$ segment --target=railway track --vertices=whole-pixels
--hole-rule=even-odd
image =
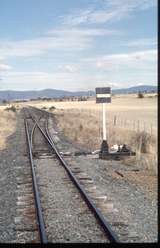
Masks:
[[[31,168],[32,179],[32,183],[34,195],[37,230],[39,238],[38,237],[37,241],[44,244],[48,243],[45,219],[41,201],[41,197],[40,195],[35,166],[35,159],[39,157],[48,156],[51,158],[54,156],[54,160],[58,160],[58,162],[65,170],[68,176],[73,184],[79,192],[83,200],[86,204],[91,212],[92,212],[93,218],[95,217],[99,224],[108,242],[115,242],[115,243],[119,242],[118,236],[116,234],[112,229],[110,225],[104,217],[100,210],[95,203],[88,193],[85,187],[86,184],[90,184],[89,178],[87,178],[84,176],[77,176],[79,172],[76,170],[72,170],[61,155],[56,146],[50,134],[48,127],[48,120],[49,114],[45,111],[29,108],[31,110],[25,109],[25,121],[24,119],[28,148],[28,154],[30,162]],[[36,132],[38,132],[40,138],[36,142]],[[37,116],[35,113],[38,113],[38,118]]]

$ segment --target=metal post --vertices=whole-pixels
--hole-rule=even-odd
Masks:
[[[114,116],[114,126],[116,126],[116,116]]]
[[[137,124],[137,131],[140,132],[140,123],[138,119]]]
[[[106,117],[105,113],[106,115],[105,110],[105,103],[102,104],[103,106],[102,105],[103,109],[103,142],[102,140],[101,148],[99,156],[101,158],[105,158],[105,155],[109,154],[108,153],[108,144],[106,138]]]
[[[106,116],[105,113],[106,115],[105,110],[105,103],[101,104],[103,105],[103,140],[106,140]]]
[[[150,133],[152,137],[152,123],[151,125],[151,132]]]

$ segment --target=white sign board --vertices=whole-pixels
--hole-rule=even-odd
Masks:
[[[96,103],[110,103],[111,101],[111,88],[109,87],[100,87],[102,88],[98,87],[100,88],[96,88]]]

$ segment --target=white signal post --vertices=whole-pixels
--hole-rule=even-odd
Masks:
[[[106,140],[106,114],[105,103],[102,103],[103,111],[103,140],[107,141]]]
[[[110,103],[111,101],[111,91],[110,87],[98,87],[100,88],[96,88],[96,103],[101,103],[102,105],[103,111],[102,109],[103,115],[103,140],[101,145],[101,149],[99,155],[100,158],[103,158],[108,155],[109,151],[107,142],[106,133],[106,103]]]

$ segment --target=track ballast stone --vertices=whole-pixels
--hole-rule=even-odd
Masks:
[[[140,171],[136,172],[139,166],[128,166],[119,161],[112,161],[100,160],[97,155],[81,156],[77,157],[73,155],[75,151],[75,147],[73,148],[70,141],[68,143],[65,136],[65,141],[63,141],[63,134],[54,132],[58,130],[52,118],[50,118],[49,127],[53,138],[57,140],[56,144],[60,151],[64,152],[68,151],[72,155],[64,158],[72,167],[77,167],[93,180],[97,191],[101,194],[107,197],[106,203],[110,201],[113,205],[112,210],[108,213],[104,214],[109,221],[114,230],[117,232],[121,242],[157,242],[158,235],[157,216],[157,178],[153,175],[152,171],[147,170],[143,171],[140,167]],[[142,178],[148,178],[148,182],[141,184],[137,181],[130,175],[134,175],[136,179],[142,175],[145,176]],[[151,182],[153,185],[150,190],[150,185],[149,177],[153,178]],[[118,175],[116,171],[120,172],[123,176]]]
[[[47,234],[49,242],[55,243],[60,242],[64,243],[71,242],[108,242],[103,232],[100,228],[96,220],[82,199],[79,193],[68,177],[68,176],[64,169],[57,160],[50,159],[44,159],[40,160],[36,160],[36,171],[38,179],[38,183],[40,187],[41,198],[42,202],[42,206],[44,210],[44,216]]]

